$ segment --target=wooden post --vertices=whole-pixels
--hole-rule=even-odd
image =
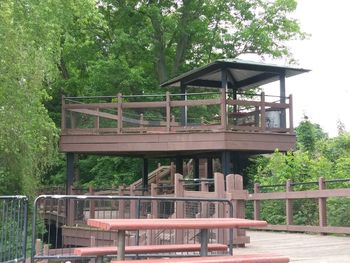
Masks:
[[[97,129],[99,129],[100,125],[100,120],[99,116],[95,116],[94,128]],[[99,112],[99,108],[96,108],[96,112],[98,113]]]
[[[44,256],[48,256],[49,254],[49,245],[48,244],[44,244],[43,250],[43,254]],[[46,260],[42,260],[41,263],[48,263],[49,262],[48,259],[44,259]]]
[[[257,128],[259,128],[259,107],[257,106],[255,106],[254,115],[254,126]]]
[[[70,226],[74,225],[75,211],[74,200],[69,199],[67,203],[68,205],[66,221],[67,219],[67,225]],[[69,192],[68,193],[69,195],[73,195],[73,186],[72,184],[69,188]]]
[[[239,194],[239,192],[241,193],[245,192],[247,195],[247,191],[243,189],[243,178],[241,175],[237,174],[230,174],[226,176],[226,190],[228,194],[232,194],[231,201],[233,205],[233,217],[238,218],[245,218],[245,201],[244,199],[236,198],[233,196],[235,192]],[[233,240],[235,245],[241,246],[245,246],[245,243],[249,243],[250,242],[250,238],[246,235],[246,231],[243,229],[237,229],[233,231]]]
[[[293,120],[293,99],[292,95],[289,95],[289,127],[290,133],[294,133],[294,129],[293,125],[294,127]]]
[[[140,133],[143,133],[144,129],[143,130],[144,126],[144,115],[142,112],[140,115]]]
[[[88,218],[93,219],[95,218],[95,202],[94,200],[90,200],[89,211],[90,209],[90,217]],[[94,190],[92,186],[89,186],[89,193],[90,195],[94,195]]]
[[[130,205],[129,209],[130,218],[134,218],[133,219],[137,218],[137,204],[136,200],[130,200]],[[130,196],[134,196],[136,195],[135,192],[135,187],[136,186],[132,185],[130,187]]]
[[[175,174],[176,168],[173,161],[172,163],[171,161],[170,168],[170,184],[175,185]]]
[[[255,200],[253,201],[254,211],[254,220],[260,220],[260,200]],[[259,183],[255,183],[254,186],[254,194],[256,194],[260,192],[260,185]]]
[[[200,178],[199,171],[199,159],[198,157],[194,157],[193,160],[193,177],[194,179],[198,179]],[[200,185],[196,184],[195,187],[195,191],[199,191],[200,189]],[[199,181],[195,182],[196,183]]]
[[[207,160],[207,178],[212,179],[213,177],[213,159],[212,157],[208,157]]]
[[[225,181],[224,174],[215,172],[214,175],[215,196],[217,198],[224,198],[226,197],[225,186]],[[226,231],[223,229],[215,229],[216,235],[217,235],[216,239],[218,243],[227,244],[227,240]],[[220,203],[216,203],[215,209],[217,218],[221,218],[226,217],[225,209],[223,208],[224,204]]]
[[[120,93],[118,93],[117,98],[117,109],[118,115],[117,132],[120,133],[122,132],[123,124],[123,120],[122,103],[122,94]]]
[[[147,231],[146,229],[146,244],[149,245],[153,245],[154,243],[154,232],[155,230],[148,229]],[[147,219],[151,219],[153,218],[151,214],[147,214]]]
[[[35,246],[35,255],[37,255],[37,256],[41,254],[41,241],[40,239],[36,239]]]
[[[91,247],[95,247],[97,242],[96,241],[96,237],[92,235],[91,237],[90,235],[90,245]],[[90,258],[90,263],[96,263],[96,259],[92,258],[91,260]]]
[[[119,200],[118,205],[118,217],[121,218],[125,218],[125,200],[121,200],[123,199]],[[124,191],[125,193],[125,186],[123,185],[121,186],[119,186],[118,191],[120,196],[124,196],[125,195]]]
[[[158,218],[159,214],[158,216],[158,201],[156,200],[152,200],[151,203],[151,214],[152,218]],[[151,195],[152,197],[156,197],[158,194],[157,188],[157,184],[152,183],[151,186]]]
[[[176,173],[178,173],[182,175],[184,170],[183,167],[183,157],[181,156],[176,156]]]
[[[327,198],[320,198],[318,199],[319,207],[319,225],[320,227],[324,227],[327,226],[327,211],[326,204]],[[325,181],[324,177],[320,177],[319,180],[319,190],[325,190],[326,188]]]
[[[280,103],[285,103],[286,98],[285,100],[286,95],[285,90],[286,90],[285,85],[285,80],[286,76],[285,72],[281,72],[280,77]],[[281,108],[280,123],[280,128],[286,128],[286,111],[284,107],[282,110]]]
[[[265,101],[265,94],[263,91],[261,94],[261,127],[260,127],[262,131],[265,131],[266,129],[266,118]]]
[[[64,132],[66,128],[66,116],[65,101],[65,97],[66,96],[62,95],[61,100],[61,105],[62,103],[61,108],[62,106],[61,111],[61,131]]]
[[[174,193],[175,197],[183,197],[184,195],[184,189],[183,182],[181,181],[183,178],[183,176],[181,174],[177,173],[175,174]],[[176,201],[175,204],[175,217],[178,218],[184,218],[185,215],[184,210],[184,202],[180,201]],[[180,229],[179,229],[175,231],[175,239],[177,244],[182,244],[184,241],[184,230]]]
[[[227,113],[226,106],[227,102],[226,97],[226,90],[227,89],[223,88],[221,90],[221,126],[223,130],[226,130],[227,128]]]
[[[168,132],[170,132],[171,128],[170,124],[171,120],[171,116],[170,99],[170,94],[167,90],[166,95],[166,127]]]
[[[293,203],[292,199],[288,199],[287,197],[286,202],[286,225],[293,225]],[[288,179],[286,185],[286,192],[289,192],[293,191],[292,183],[291,179]]]

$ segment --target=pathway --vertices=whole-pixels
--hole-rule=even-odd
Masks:
[[[251,237],[251,243],[246,246],[246,248],[238,248],[234,250],[234,253],[239,254],[259,252],[270,252],[287,256],[290,256],[291,262],[320,263],[350,263],[350,236],[333,236],[329,235],[325,236],[308,234],[290,233],[275,232],[253,231],[247,231],[247,235]]]

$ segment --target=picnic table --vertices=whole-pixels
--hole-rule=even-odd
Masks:
[[[118,230],[118,251],[117,260],[124,260],[125,256],[125,232],[128,231],[147,230],[164,229],[200,229],[200,241],[201,245],[200,254],[202,256],[207,256],[208,250],[208,244],[209,240],[208,235],[210,229],[228,229],[237,228],[260,227],[266,226],[268,222],[259,220],[252,220],[237,218],[173,218],[169,219],[88,219],[87,224],[90,226],[106,230]]]

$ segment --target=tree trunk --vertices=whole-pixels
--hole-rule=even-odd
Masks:
[[[182,14],[179,23],[178,28],[179,26],[179,30],[177,39],[176,54],[172,70],[172,76],[178,75],[179,69],[184,60],[185,54],[185,52],[188,47],[189,40],[190,38],[190,34],[187,30],[187,25],[188,25],[190,21],[191,15],[190,13],[191,9],[188,5],[192,2],[189,0],[183,1]]]
[[[155,57],[156,69],[158,77],[159,83],[162,83],[167,80],[168,77],[166,64],[165,49],[164,32],[162,27],[161,20],[160,21],[161,14],[157,12],[158,13],[152,13],[150,16],[151,21],[153,29],[154,29],[154,49]]]

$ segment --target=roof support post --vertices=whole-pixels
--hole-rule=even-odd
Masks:
[[[224,69],[220,72],[222,73],[221,76],[221,124],[223,129],[226,130],[227,128],[227,92],[228,86],[227,75],[227,71],[228,70]]]
[[[187,126],[187,106],[185,106],[181,108],[181,125],[183,126]],[[181,83],[181,98],[183,101],[187,101],[187,86],[185,84]]]
[[[142,177],[142,181],[143,191],[142,190],[143,194],[146,190],[147,192],[148,186],[148,160],[147,158],[143,158],[143,162]]]
[[[70,192],[71,186],[73,185],[74,179],[74,158],[74,153],[68,152],[66,155],[66,162],[67,166],[66,175],[66,194],[73,194],[71,193]]]
[[[284,71],[280,73],[280,103],[285,103],[286,101],[286,89],[285,80],[286,76],[285,71]],[[286,128],[286,111],[285,109],[281,109],[280,120],[280,128]]]
[[[222,172],[224,175],[225,176],[231,173],[231,152],[229,151],[223,151],[221,155],[221,164]]]
[[[200,182],[195,180],[200,178],[199,171],[199,158],[197,157],[193,157],[193,178],[195,179],[194,183],[195,181],[195,190],[198,191],[199,191],[200,187]]]
[[[207,158],[207,178],[212,179],[213,177],[213,156],[212,158],[211,156]]]
[[[183,157],[181,156],[176,156],[176,162],[175,160],[176,168],[176,173],[178,173],[182,175],[183,175]]]

